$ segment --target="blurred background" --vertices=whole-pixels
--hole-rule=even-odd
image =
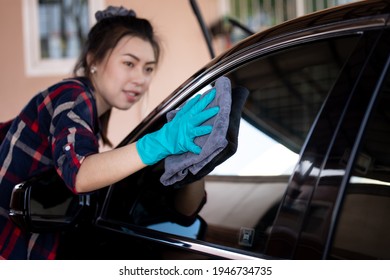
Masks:
[[[0,0],[3,7],[0,11],[0,23],[2,75],[0,75],[1,96],[0,111],[0,122],[14,118],[31,97],[39,91],[60,80],[70,76],[74,64],[89,28],[94,24],[94,12],[111,5],[134,9],[139,17],[147,18],[154,26],[163,47],[162,59],[148,95],[140,102],[127,111],[114,110],[110,124],[109,137],[115,145],[121,141],[147,114],[174,90],[212,58],[198,22],[189,0],[26,0]],[[354,1],[350,0],[197,0],[200,11],[212,35],[214,55],[219,54],[250,34],[305,14]]]

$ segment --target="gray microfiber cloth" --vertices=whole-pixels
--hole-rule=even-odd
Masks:
[[[202,152],[198,155],[189,152],[182,154],[169,156],[164,160],[165,170],[160,179],[161,183],[166,186],[172,185],[179,181],[183,180],[189,172],[196,174],[227,146],[228,142],[226,136],[229,125],[229,118],[232,100],[231,93],[231,84],[229,79],[225,77],[220,77],[215,81],[216,96],[214,100],[209,104],[207,108],[211,108],[217,106],[221,107],[218,114],[214,117],[206,121],[203,125],[212,125],[213,129],[210,134],[198,137],[194,141],[198,146],[202,147]],[[167,113],[167,118],[168,122],[173,119],[177,112],[176,110]],[[211,89],[203,94],[202,98],[211,91]]]

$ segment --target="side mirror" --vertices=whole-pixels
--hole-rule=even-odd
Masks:
[[[38,177],[33,178],[15,186],[11,196],[9,218],[23,230],[30,232],[44,232],[70,229],[83,221],[88,216],[93,206],[91,194],[75,195],[66,186],[62,179],[57,175],[55,171],[51,171]]]

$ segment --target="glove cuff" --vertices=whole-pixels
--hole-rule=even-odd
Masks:
[[[152,165],[163,159],[167,156],[169,155],[169,154],[165,147],[161,145],[160,141],[158,141],[154,135],[157,132],[153,132],[155,133],[148,134],[144,136],[136,142],[136,148],[141,159],[144,164],[148,165]]]

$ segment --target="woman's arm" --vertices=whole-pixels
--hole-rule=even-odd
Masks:
[[[204,179],[201,179],[185,186],[177,190],[175,197],[175,209],[181,214],[187,216],[191,216],[195,214],[199,211],[201,206],[204,201],[206,193],[205,192],[205,184]]]
[[[82,162],[79,170],[76,176],[76,183],[75,190],[79,193],[90,192],[110,185],[121,180],[143,168],[146,166],[141,160],[136,148],[135,142],[131,144],[112,150],[87,156]]]
[[[171,121],[167,123],[157,131],[145,135],[136,142],[123,147],[106,152],[94,154],[86,157],[81,164],[76,176],[75,191],[80,193],[93,191],[112,184],[143,168],[147,165],[152,165],[170,155],[179,154],[186,152],[193,152],[197,154],[201,153],[201,148],[194,143],[194,139],[199,136],[205,135],[210,133],[212,129],[212,125],[203,125],[204,122],[217,114],[220,107],[205,108],[214,100],[217,91],[214,89],[207,94],[203,98],[199,95],[192,99],[184,105]]]

